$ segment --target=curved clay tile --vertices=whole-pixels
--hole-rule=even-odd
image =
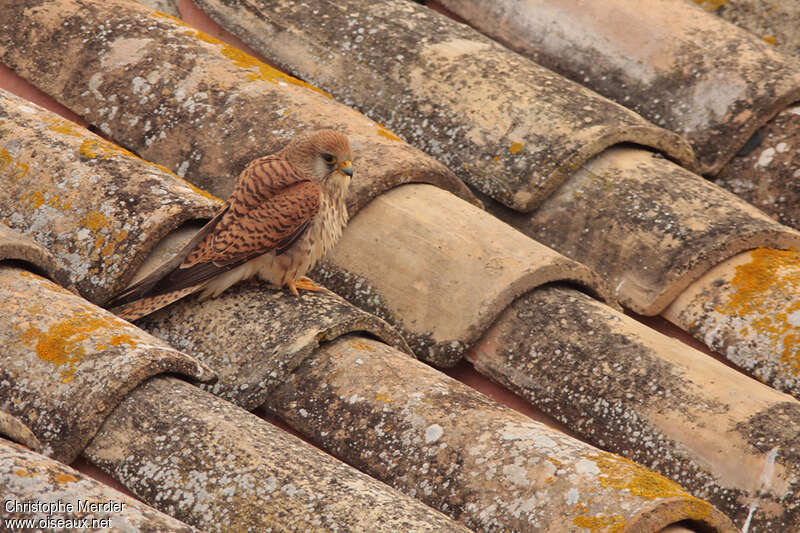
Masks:
[[[42,446],[35,434],[19,419],[3,411],[0,411],[0,437],[2,437],[23,445],[36,452],[41,451]]]
[[[475,31],[411,2],[348,0],[332,4],[323,0],[299,3],[288,0],[234,4],[218,0],[203,0],[196,2],[224,25],[283,69],[321,87],[399,132],[404,138],[446,164],[469,184],[515,209],[529,211],[539,205],[577,167],[612,144],[631,142],[651,146],[692,167],[695,159],[684,139],[646,122],[633,113],[508,50]],[[315,10],[325,16],[307,16]]]
[[[246,411],[182,381],[172,378],[160,377],[152,379],[132,392],[111,415],[85,451],[85,456],[118,479],[138,497],[181,520],[207,531],[288,531],[307,532],[352,531],[406,531],[467,533],[466,529],[412,498],[400,493],[340,462]]]
[[[737,153],[754,132],[777,113],[800,98],[800,69],[795,61],[776,52],[769,44],[683,0],[617,0],[602,2],[563,0],[501,0],[491,4],[474,0],[438,0],[447,8],[493,38],[547,66],[628,107],[655,123],[688,138],[697,154],[701,173],[715,173]]]
[[[0,439],[0,484],[3,488],[3,528],[9,531],[38,530],[64,531],[69,530],[157,533],[199,533],[196,529],[181,522],[105,485],[65,465],[4,440]],[[34,526],[11,526],[8,520],[33,520]],[[35,505],[38,510],[29,510]]]
[[[737,197],[669,161],[644,151],[631,148],[613,147],[579,169],[539,210],[529,215],[517,213],[497,204],[488,207],[493,213],[539,241],[592,268],[616,288],[616,296],[622,304],[640,314],[653,315],[660,313],[688,286],[715,265],[744,251],[759,247],[786,249],[800,247],[800,232],[783,226]]]
[[[758,382],[679,341],[668,338],[582,294],[560,287],[546,287],[531,292],[515,301],[467,354],[477,370],[523,397],[564,424],[581,438],[649,467],[674,480],[695,495],[708,501],[741,525],[749,520],[753,531],[796,531],[800,526],[800,516],[794,503],[800,500],[800,455],[792,450],[800,436],[800,402]]]
[[[323,343],[352,332],[371,335],[406,352],[411,352],[402,337],[384,321],[352,305],[329,291],[317,293],[305,292],[298,298],[284,290],[269,289],[260,280],[235,285],[217,298],[198,303],[193,296],[137,321],[139,325],[154,335],[189,353],[195,354],[218,373],[218,381],[204,388],[246,409],[253,409],[263,404],[270,391],[291,377],[292,373]]]
[[[415,184],[396,188],[375,199],[351,220],[342,238],[323,265],[312,273],[316,278],[361,307],[377,314],[399,328],[418,357],[439,366],[452,366],[459,362],[464,352],[514,299],[540,285],[558,281],[580,285],[609,302],[615,301],[607,285],[589,269],[524,236],[496,218],[442,190],[427,185]]]
[[[166,15],[125,0],[109,0],[87,6],[79,0],[40,0],[9,6],[0,13],[0,60],[123,145],[146,159],[162,163],[205,190],[225,199],[231,192],[236,176],[250,160],[278,150],[298,133],[311,129],[332,128],[346,132],[354,149],[356,175],[351,188],[350,205],[351,213],[385,190],[405,182],[431,182],[475,202],[467,188],[445,166],[403,142],[379,124],[335,101],[322,91],[278,71],[237,50]],[[63,58],[53,63],[40,61],[41,56]]]
[[[279,388],[269,402],[271,408],[295,427],[353,465],[443,511],[477,531],[585,531],[600,523],[611,532],[656,532],[683,519],[713,531],[736,531],[727,518],[708,504],[687,494],[679,485],[632,462],[582,443],[508,408],[500,406],[474,390],[376,341],[355,337],[343,337],[320,348],[312,363],[299,368],[292,381]]]
[[[95,302],[102,301],[124,286],[150,249],[167,233],[191,218],[210,218],[221,205],[218,200],[179,180],[162,167],[143,161],[125,150],[54,114],[0,89],[0,220],[28,236],[52,252],[61,268],[68,273],[68,281],[76,286],[84,297]]]
[[[0,266],[0,341],[4,348],[0,353],[0,409],[18,418],[30,428],[42,444],[43,453],[67,464],[75,459],[119,401],[138,384],[149,377],[164,372],[180,373],[202,381],[213,380],[214,374],[207,366],[167,345],[154,337],[37,275],[12,267]]]
[[[68,272],[60,266],[57,260],[51,253],[28,237],[10,228],[4,224],[0,223],[0,264],[4,261],[22,261],[35,270],[45,275],[50,279],[66,287],[71,288]]]
[[[796,250],[781,250],[758,248],[738,255],[716,266],[682,294],[664,311],[663,316],[700,339],[734,363],[770,385],[800,398],[800,280],[800,253]]]

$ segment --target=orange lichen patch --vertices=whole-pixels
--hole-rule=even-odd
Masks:
[[[494,156],[492,159],[492,161],[496,163],[500,161],[500,157],[498,156]]]
[[[763,36],[762,39],[763,40],[771,45],[775,46],[777,42],[776,37],[774,36]]]
[[[69,474],[63,473],[55,475],[53,479],[58,483],[63,484],[77,482],[79,478]]]
[[[778,250],[766,248],[750,250],[751,262],[737,267],[731,285],[734,291],[728,302],[717,307],[716,311],[728,315],[733,315],[747,321],[749,330],[761,337],[765,338],[775,350],[781,354],[781,361],[795,375],[800,374],[800,253],[796,250]]]
[[[256,58],[205,33],[199,30],[192,29],[183,33],[191,35],[202,41],[212,44],[217,45],[221,54],[233,62],[237,67],[245,69],[255,69],[255,71],[250,73],[247,77],[250,81],[262,80],[277,83],[282,82],[300,86],[312,90],[329,98],[333,98],[330,94],[310,84],[286,74],[263,63]]]
[[[595,462],[600,470],[598,481],[603,486],[618,489],[626,489],[632,494],[649,500],[675,496],[690,497],[681,486],[674,482],[625,458],[604,452],[593,455],[583,456]]]
[[[87,159],[107,159],[119,154],[139,158],[136,155],[112,143],[96,138],[91,138],[83,141],[78,151]]]
[[[48,120],[48,129],[60,133],[72,136],[81,137],[85,136],[86,130],[73,122],[63,119],[55,118]]]
[[[222,201],[220,199],[186,181],[178,176],[165,166],[151,162],[141,158],[137,155],[119,146],[101,139],[93,138],[84,140],[79,149],[80,153],[87,159],[107,159],[119,154],[133,158],[161,171],[180,181],[194,192],[209,199],[217,201]]]
[[[128,344],[132,346],[136,343],[134,339],[128,334],[119,334],[112,337],[109,342],[112,346],[119,346],[123,344]]]
[[[381,391],[376,393],[375,398],[376,401],[380,401],[386,403],[391,403],[393,400],[383,391]]]
[[[170,19],[177,24],[182,26],[191,27],[180,19],[176,17],[163,12],[157,11],[157,10],[152,12],[152,15],[157,17]]]
[[[38,209],[45,202],[43,193],[40,191],[36,191],[29,194],[26,199],[33,209]]]
[[[694,0],[694,2],[709,11],[715,11],[727,5],[727,0]]]
[[[107,218],[101,213],[97,211],[89,211],[84,217],[82,222],[84,226],[88,228],[93,231],[97,231],[101,228],[105,226],[108,222]]]
[[[711,506],[701,500],[692,497],[684,502],[683,506],[683,510],[688,517],[694,520],[702,520],[706,519],[710,516],[712,508]]]
[[[28,471],[28,470],[21,468],[18,469],[14,471],[14,475],[18,476],[19,477],[33,477],[37,474]]]
[[[47,204],[54,208],[65,210],[71,210],[71,204],[67,202],[62,201],[58,195],[54,195],[47,199]]]
[[[404,141],[399,137],[384,127],[379,125],[378,130],[378,134],[390,140],[400,142]]]
[[[577,504],[574,510],[580,514],[573,519],[573,523],[578,526],[594,533],[619,533],[625,529],[625,518],[621,515],[616,514],[612,515],[599,514],[593,515],[588,515],[585,505]]]
[[[26,175],[29,169],[28,165],[26,164],[14,161],[10,153],[5,149],[0,149],[0,171],[4,170],[7,167],[11,167],[13,164],[13,169],[11,173],[11,179],[18,180]]]
[[[359,341],[349,341],[348,344],[353,349],[365,351],[370,350],[370,346],[367,344],[363,342]]]
[[[61,383],[68,383],[72,378],[75,369],[75,365],[83,359],[86,353],[83,342],[91,336],[102,336],[105,330],[115,331],[120,327],[126,325],[123,321],[89,312],[78,312],[67,318],[59,321],[50,326],[46,332],[34,327],[28,328],[21,336],[21,340],[26,343],[35,346],[36,354],[41,360],[51,363],[57,368],[65,365],[68,367],[61,371]],[[113,344],[116,338],[117,345],[125,343],[135,346],[135,341],[129,336],[123,334],[115,333],[107,343]]]
[[[514,155],[521,151],[523,147],[523,143],[519,142],[514,142],[510,145],[509,150],[513,156]]]

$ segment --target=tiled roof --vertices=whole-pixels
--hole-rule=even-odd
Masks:
[[[572,8],[575,2],[439,2],[434,6],[490,34],[490,38],[427,7],[403,1],[197,1],[198,6],[291,77],[165,14],[125,0],[37,0],[0,11],[0,60],[104,135],[105,139],[4,91],[0,95],[0,432],[48,456],[46,458],[0,440],[0,482],[16,502],[93,497],[98,487],[53,459],[72,463],[79,454],[144,502],[130,505],[154,524],[168,519],[145,504],[204,531],[787,531],[800,528],[799,234],[746,203],[769,176],[769,195],[761,191],[768,213],[790,223],[794,205],[765,197],[795,194],[790,181],[770,178],[797,173],[797,124],[791,105],[800,95],[800,66],[762,41],[688,2],[660,0],[643,8],[632,0]],[[332,291],[295,297],[251,281],[201,304],[194,296],[136,322],[136,328],[96,306],[133,279],[140,278],[192,237],[232,188],[236,174],[253,158],[274,151],[297,133],[331,126],[346,133],[357,151],[349,206],[353,218],[333,253],[311,275]],[[569,431],[569,436],[495,402],[424,363],[463,368],[463,359]],[[658,332],[619,311],[662,316],[769,385]],[[276,414],[318,450],[246,411]],[[214,28],[188,0],[172,12]],[[744,200],[693,173],[713,172]],[[45,467],[52,485],[19,484]]]

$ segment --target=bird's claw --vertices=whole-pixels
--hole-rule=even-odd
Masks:
[[[324,290],[318,286],[308,277],[303,276],[295,280],[290,280],[287,286],[294,296],[299,297],[298,289],[307,290],[313,292],[318,292]]]

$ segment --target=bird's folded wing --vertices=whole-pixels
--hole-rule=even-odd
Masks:
[[[211,220],[202,227],[194,236],[176,255],[138,282],[131,285],[112,297],[102,305],[107,308],[120,306],[138,299],[148,294],[159,281],[182,264],[186,258],[214,230],[229,208],[229,204],[226,203]]]
[[[286,240],[296,240],[319,210],[320,190],[314,183],[306,181],[289,186],[257,207],[237,217],[207,237],[184,263],[157,282],[148,294],[153,295],[181,289],[199,284],[265,253],[286,245]]]

